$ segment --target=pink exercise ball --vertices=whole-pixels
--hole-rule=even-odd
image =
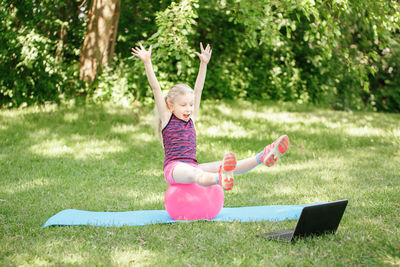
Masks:
[[[212,219],[216,217],[223,207],[224,201],[224,193],[222,187],[218,185],[202,186],[195,183],[190,184],[174,184],[169,186],[165,194],[165,208],[170,217],[175,220],[189,220]]]

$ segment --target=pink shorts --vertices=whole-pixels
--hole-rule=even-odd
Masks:
[[[185,163],[190,165],[194,167],[196,167],[200,164],[196,163],[190,163],[178,161],[171,161],[165,166],[164,171],[164,175],[165,179],[168,184],[174,184],[176,183],[173,177],[173,171],[175,167],[178,163]]]

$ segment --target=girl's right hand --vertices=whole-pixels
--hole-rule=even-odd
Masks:
[[[140,41],[139,43],[139,47],[131,48],[132,52],[131,50],[132,55],[136,56],[137,57],[142,60],[145,64],[149,62],[150,62],[151,58],[152,45],[150,45],[149,50],[145,50],[145,49],[142,45]]]

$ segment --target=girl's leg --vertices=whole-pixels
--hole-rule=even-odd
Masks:
[[[216,184],[220,184],[224,190],[231,190],[234,184],[233,174],[237,163],[235,155],[232,153],[226,153],[223,160],[219,166],[219,168],[214,169],[210,171],[206,171],[199,167],[195,167],[185,163],[177,163],[174,168],[172,174],[173,179],[177,183],[192,183],[194,182],[200,185],[206,186]]]
[[[285,154],[289,147],[289,139],[287,135],[283,135],[277,139],[271,144],[265,147],[264,150],[257,154],[256,156],[241,160],[238,161],[234,174],[242,174],[247,172],[251,170],[260,164],[263,163],[269,167],[273,165],[278,159],[280,157]],[[199,165],[198,167],[207,172],[214,172],[218,171],[219,166],[221,166],[221,161],[216,161],[218,162],[204,163]]]
[[[178,183],[188,184],[189,183],[196,183],[200,185],[207,186],[211,185],[216,184],[215,174],[218,172],[211,173],[213,172],[208,172],[185,163],[178,163],[174,168],[173,173],[173,177],[175,182]]]
[[[249,171],[259,165],[258,161],[257,163],[257,159],[255,156],[253,157],[237,161],[237,165],[235,169],[234,174],[241,174]],[[221,166],[222,161],[218,161],[214,162],[198,164],[200,165],[198,167],[204,171],[209,172],[213,172],[218,171],[220,166]]]
[[[259,165],[255,156],[253,157],[237,161],[237,165],[235,169],[234,174],[241,174],[249,171]],[[221,161],[218,161],[214,162],[198,164],[200,165],[198,167],[204,171],[209,172],[214,172],[218,171],[220,167],[222,162]]]

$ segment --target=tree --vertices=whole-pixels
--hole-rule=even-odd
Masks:
[[[80,56],[80,80],[94,81],[103,66],[109,63],[113,56],[120,12],[120,0],[93,0],[89,13],[89,21],[87,29],[87,33],[84,40]]]

